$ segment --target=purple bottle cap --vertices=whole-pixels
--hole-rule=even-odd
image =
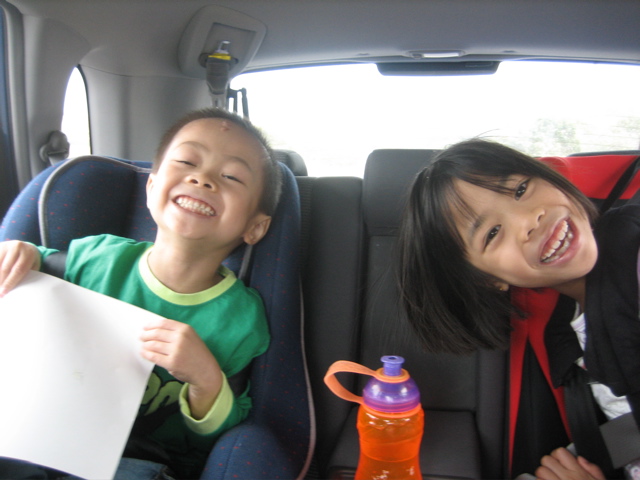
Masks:
[[[401,375],[402,371],[402,366],[404,362],[404,358],[399,356],[384,356],[380,359],[383,363],[383,371],[384,375],[389,376],[397,376]]]
[[[363,400],[365,405],[375,410],[388,413],[398,413],[412,410],[420,404],[420,393],[414,380],[410,378],[406,370],[401,369],[405,358],[398,356],[384,356],[382,359],[383,367],[377,371],[375,376],[370,379],[363,391]]]

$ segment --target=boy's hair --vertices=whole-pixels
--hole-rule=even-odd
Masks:
[[[282,172],[271,147],[264,134],[249,121],[233,113],[222,109],[212,108],[207,108],[190,112],[183,116],[164,133],[157,149],[153,164],[153,172],[157,172],[169,146],[180,130],[188,124],[194,121],[204,119],[219,119],[231,121],[242,128],[256,139],[264,148],[267,154],[264,162],[263,175],[264,180],[261,196],[258,207],[261,212],[273,217],[282,189]]]
[[[503,145],[486,140],[472,139],[454,145],[441,152],[432,163],[417,175],[411,188],[400,227],[399,246],[398,280],[401,300],[405,313],[423,345],[429,351],[461,354],[470,353],[478,348],[506,348],[509,342],[511,314],[515,312],[508,294],[499,291],[494,283],[496,279],[473,266],[467,259],[466,249],[455,223],[456,212],[471,216],[472,208],[463,201],[453,183],[457,179],[504,194],[513,194],[512,190],[504,187],[500,181],[512,175],[541,178],[559,189],[584,210],[593,225],[598,213],[591,201],[563,176],[542,162]]]

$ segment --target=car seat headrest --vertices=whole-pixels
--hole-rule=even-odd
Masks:
[[[366,164],[364,178],[363,207],[365,223],[370,234],[389,235],[394,235],[399,225],[409,188],[418,172],[431,163],[438,150],[416,149],[382,149],[373,151],[369,156]]]
[[[291,150],[274,150],[274,155],[276,160],[286,165],[292,172],[296,176],[307,176],[308,174],[307,168],[303,158],[296,152]]]

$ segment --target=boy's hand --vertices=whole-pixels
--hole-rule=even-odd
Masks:
[[[196,420],[204,417],[213,404],[221,388],[223,379],[222,372],[215,358],[206,345],[194,330],[188,325],[177,321],[166,319],[161,320],[147,324],[141,337],[143,343],[142,356],[148,360],[165,369],[180,381],[189,383],[189,403],[192,415]]]
[[[7,294],[10,290],[17,286],[30,270],[39,270],[41,262],[41,256],[39,251],[34,245],[19,241],[6,241],[0,243],[0,298]]]
[[[588,461],[582,457],[576,457],[563,447],[555,450],[549,455],[543,457],[541,461],[541,466],[536,469],[535,474],[537,478],[545,480],[606,480],[602,471],[598,466]]]

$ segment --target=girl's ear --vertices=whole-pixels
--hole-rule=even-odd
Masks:
[[[494,284],[497,289],[502,292],[507,292],[509,289],[509,284],[505,282],[500,281],[496,281],[495,284]]]
[[[264,237],[268,230],[271,222],[271,217],[265,214],[258,213],[254,218],[250,226],[243,236],[244,242],[250,245],[253,245],[257,243]]]

